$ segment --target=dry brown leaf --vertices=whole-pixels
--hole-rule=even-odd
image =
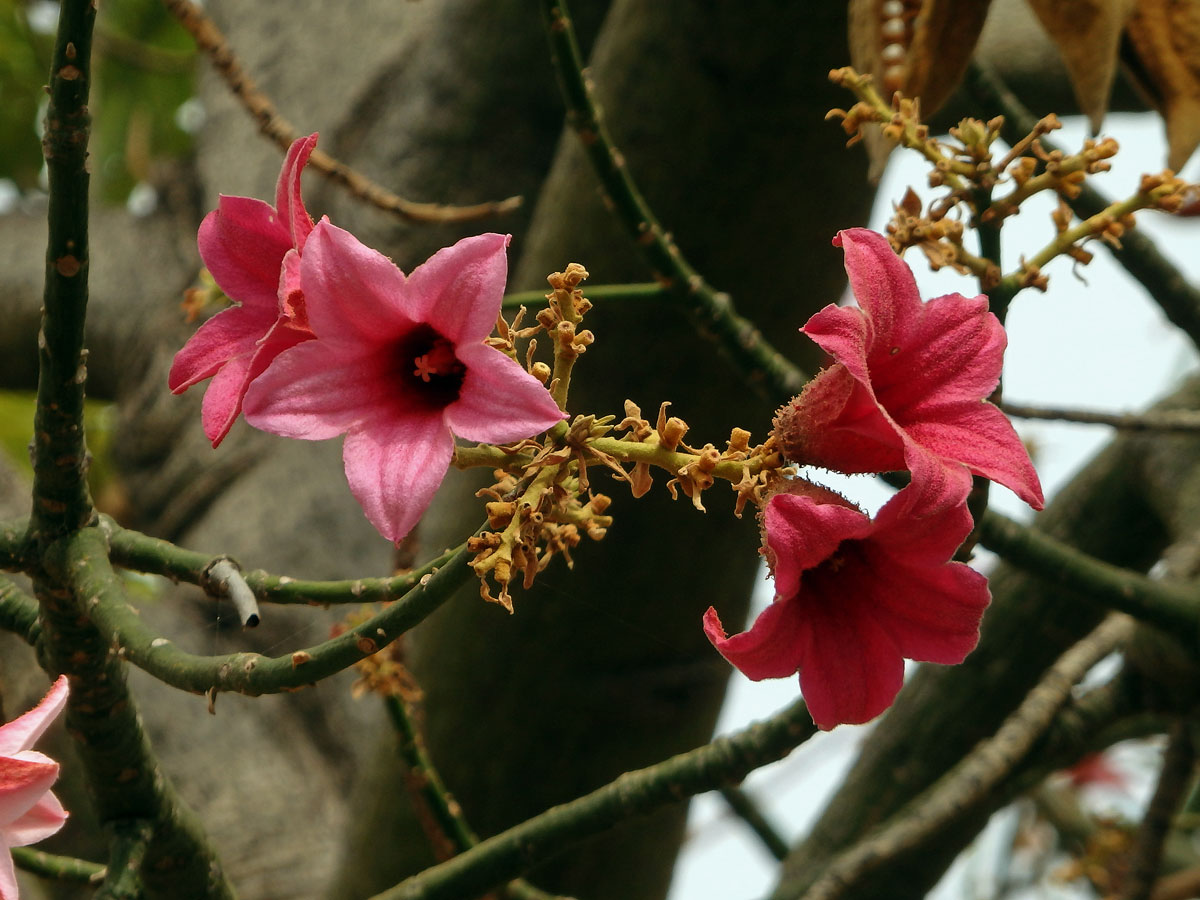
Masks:
[[[1165,119],[1168,142],[1168,166],[1178,172],[1200,142],[1200,4],[1191,0],[1136,0],[1136,6],[1126,28],[1136,58],[1130,61],[1136,78],[1152,104],[1160,109]]]
[[[889,100],[894,92],[900,91],[907,97],[919,97],[923,114],[929,115],[941,106],[958,85],[965,71],[986,17],[990,0],[849,0],[849,39],[852,64],[860,72],[871,74],[883,97]],[[864,140],[871,163],[870,177],[875,181],[881,173],[892,146],[876,128],[865,128]]]
[[[1089,120],[1093,133],[1098,132],[1107,108],[1115,71],[1121,33],[1133,10],[1136,0],[1027,0],[1034,12],[1059,49],[1070,75],[1076,96],[1082,110]]]

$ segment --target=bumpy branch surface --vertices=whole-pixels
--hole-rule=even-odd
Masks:
[[[171,641],[152,632],[128,602],[109,564],[103,532],[96,527],[82,530],[74,540],[73,547],[87,558],[87,565],[73,567],[81,596],[87,597],[86,613],[110,644],[118,648],[122,657],[170,686],[197,693],[231,691],[253,696],[290,690],[312,684],[378,651],[429,615],[474,574],[465,561],[465,551],[458,551],[441,569],[371,619],[319,645],[279,657],[268,657],[248,651],[219,656],[200,656],[180,650]]]
[[[735,735],[719,738],[707,745],[646,768],[625,773],[610,784],[570,802],[555,807],[481,843],[465,853],[429,869],[376,896],[373,900],[457,900],[482,894],[572,844],[599,833],[628,818],[653,811],[661,806],[743,779],[750,771],[783,757],[817,730],[801,700],[771,718],[755,724]]]
[[[28,847],[13,847],[11,851],[14,862],[18,868],[44,878],[53,880],[90,882],[98,878],[102,878],[106,870],[104,865],[81,859],[51,854]]]
[[[981,542],[1013,565],[1070,590],[1087,595],[1113,609],[1125,612],[1181,638],[1194,649],[1200,636],[1200,586],[1152,579],[1133,571],[1109,564],[1079,551],[1043,532],[1025,527],[994,512],[988,512],[981,524]]]
[[[38,609],[36,601],[25,593],[19,586],[4,576],[0,576],[0,629],[14,633],[31,645],[35,645],[40,635],[41,628],[38,618]]]
[[[728,355],[749,374],[748,383],[772,400],[797,394],[808,377],[770,345],[753,323],[737,314],[728,295],[714,290],[686,259],[650,209],[629,172],[622,154],[615,146],[592,96],[592,88],[583,70],[583,62],[565,0],[542,0],[542,9],[551,46],[551,54],[568,112],[568,123],[577,132],[596,173],[613,206],[615,215],[641,250],[654,275],[684,303],[702,333],[714,335]]]
[[[1065,653],[995,734],[964,759],[928,791],[913,801],[907,810],[875,836],[868,838],[843,854],[804,895],[804,900],[834,900],[857,880],[890,857],[916,845],[964,806],[987,793],[1019,764],[1039,736],[1045,732],[1079,680],[1098,661],[1132,634],[1133,622],[1125,616],[1112,616],[1091,634]]]
[[[164,0],[165,5],[191,35],[200,49],[205,52],[236,98],[258,123],[260,132],[271,139],[283,152],[301,134],[279,114],[272,101],[254,84],[229,46],[223,34],[201,8],[188,0]],[[521,205],[522,197],[511,197],[501,201],[459,206],[417,202],[398,196],[318,148],[310,155],[309,166],[343,187],[353,196],[408,221],[426,223],[450,223],[471,221],[493,215],[510,212]]]
[[[87,165],[90,118],[87,106],[91,75],[90,52],[96,5],[88,0],[75,0],[62,5],[51,70],[43,149],[49,178],[48,231],[43,317],[39,338],[39,371],[34,441],[34,501],[30,532],[43,546],[87,522],[93,512],[86,481],[87,458],[82,419],[86,371],[83,338],[88,291],[88,189],[90,178]]]

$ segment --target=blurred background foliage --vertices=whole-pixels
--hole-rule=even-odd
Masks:
[[[94,184],[99,200],[124,204],[137,184],[152,181],[155,160],[188,154],[193,132],[202,114],[194,98],[195,47],[190,37],[175,21],[162,4],[151,0],[105,0],[99,7],[94,50],[94,81],[91,98],[95,127],[92,142]],[[42,166],[40,139],[46,84],[58,7],[52,0],[0,0],[0,179],[8,179],[22,194],[39,189]]]

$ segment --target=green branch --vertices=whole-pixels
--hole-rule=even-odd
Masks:
[[[91,79],[90,51],[96,8],[95,0],[68,0],[62,4],[51,70],[43,146],[49,181],[48,232],[43,316],[39,339],[39,372],[33,443],[34,498],[31,534],[45,544],[85,524],[93,513],[86,481],[87,457],[83,428],[83,404],[86,373],[83,333],[88,293],[88,146],[90,119],[87,104]]]
[[[714,290],[686,259],[646,203],[627,168],[623,155],[616,149],[593,98],[565,0],[542,0],[543,15],[562,94],[567,108],[568,124],[576,131],[618,219],[642,253],[657,280],[685,305],[701,333],[712,334],[732,359],[746,374],[748,382],[772,400],[797,394],[808,377],[769,344],[753,323],[737,314],[728,295]]]
[[[1121,611],[1162,629],[1184,640],[1186,645],[1194,649],[1200,636],[1200,585],[1151,579],[1139,573],[1110,564],[1090,556],[1046,534],[989,511],[980,524],[981,543],[1011,564],[1051,583],[1091,597],[1109,608]]]
[[[422,738],[405,700],[401,696],[389,695],[384,698],[389,716],[397,733],[399,752],[407,769],[406,781],[415,800],[423,805],[438,833],[430,836],[442,858],[466,851],[478,843],[478,839],[463,815],[461,808],[447,790],[438,771],[429,757]],[[554,897],[522,879],[515,879],[506,886],[505,890],[510,900],[567,900]]]
[[[669,804],[740,780],[753,770],[783,757],[817,731],[802,701],[798,701],[785,710],[734,735],[718,738],[709,744],[646,768],[625,773],[613,782],[575,800],[554,807],[498,835],[377,895],[373,900],[454,900],[481,895],[573,844],[604,831],[633,816],[648,813]]]
[[[1200,292],[1156,247],[1153,239],[1136,229],[1123,234],[1120,248],[1108,247],[1113,256],[1148,292],[1173,324],[1185,332],[1196,346],[1200,347]],[[1011,143],[1033,130],[1037,120],[995,73],[974,63],[968,70],[965,84],[981,103],[1003,112],[1005,120],[1002,130],[1005,139]],[[1110,200],[1085,183],[1078,196],[1063,198],[1079,218],[1087,219],[1097,215],[1112,205]],[[1047,151],[1054,151],[1054,146],[1043,137],[1039,141]]]
[[[51,854],[28,847],[12,847],[11,852],[13,860],[17,868],[46,879],[63,881],[92,882],[103,877],[107,867],[101,864],[76,858]]]
[[[144,900],[231,900],[233,893],[200,826],[159,767],[141,723],[135,701],[127,688],[119,649],[113,646],[111,632],[88,619],[102,592],[108,601],[129,609],[119,581],[108,564],[106,544],[96,528],[87,528],[66,536],[46,548],[45,561],[48,578],[36,583],[43,620],[43,646],[49,671],[67,674],[71,686],[66,715],[67,730],[73,736],[99,820],[115,835],[135,822],[152,822],[153,835],[146,848],[141,880]]]
[[[455,554],[461,551],[461,546],[440,556],[410,573],[400,576],[333,581],[307,581],[257,570],[241,573],[258,601],[281,604],[333,605],[393,601],[406,594],[424,578],[448,564]],[[109,539],[110,557],[113,563],[127,569],[158,575],[200,586],[206,583],[205,573],[214,562],[222,558],[182,548],[167,541],[122,528],[106,516],[100,516],[100,526]]]
[[[29,528],[29,522],[28,518],[0,522],[0,569],[9,570],[25,570],[29,568],[29,560],[32,556],[31,549],[31,543],[28,536]]]
[[[169,685],[195,693],[234,692],[255,696],[308,686],[339,671],[378,651],[424,619],[472,577],[465,550],[458,551],[434,574],[367,621],[323,643],[279,657],[269,657],[248,651],[218,656],[200,656],[183,651],[148,628],[126,598],[109,564],[103,532],[96,527],[81,531],[71,542],[72,550],[78,554],[77,561],[59,556],[56,571],[72,578],[87,601],[86,613],[106,640],[105,647],[118,647],[121,657]]]
[[[16,634],[32,646],[36,646],[41,634],[41,627],[38,617],[38,608],[36,600],[28,595],[15,583],[4,576],[0,576],[0,629]]]

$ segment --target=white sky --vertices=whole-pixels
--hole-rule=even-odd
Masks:
[[[1048,293],[1022,292],[1013,303],[1008,317],[1009,347],[1005,368],[1005,396],[1013,402],[1123,412],[1143,409],[1198,366],[1196,350],[1101,247],[1093,247],[1096,259],[1073,276],[1071,259],[1057,259],[1044,269],[1052,281]],[[753,900],[768,894],[775,881],[778,866],[754,836],[714,794],[695,799],[689,820],[689,839],[679,862],[669,900]],[[805,832],[854,758],[854,748],[872,726],[843,726],[806,743],[787,759],[751,774],[744,785],[786,837],[793,840]],[[1062,423],[1017,421],[1018,432],[1032,444],[1047,499],[1112,435],[1111,428]],[[1092,183],[1114,200],[1132,194],[1141,173],[1162,170],[1166,153],[1160,121],[1155,115],[1110,115],[1103,133],[1115,137],[1123,147],[1110,172]],[[735,673],[717,730],[732,732],[789,704],[799,692],[796,678],[754,683]],[[986,838],[964,856],[933,896],[947,900],[969,895],[968,884],[979,884],[986,898],[992,857],[1000,850],[1015,818],[996,816]],[[1032,255],[1053,237],[1052,200],[1043,196],[1007,225],[1003,233],[1004,271],[1011,271],[1020,254]],[[1196,240],[1200,223],[1145,212],[1138,215],[1138,228],[1158,238],[1160,247],[1193,281],[1200,280],[1200,256],[1184,242]],[[911,185],[926,199],[936,194],[925,187],[925,169],[914,153],[897,153],[883,180],[870,226],[880,230],[907,186]],[[978,294],[974,282],[949,270],[931,273],[918,250],[906,254],[924,298],[952,292]],[[847,479],[841,489],[866,507],[877,510],[887,495],[865,478]],[[1153,771],[1153,751],[1137,748],[1124,755],[1143,794]],[[1082,119],[1071,119],[1051,139],[1069,152],[1087,137]],[[1032,513],[1005,488],[995,488],[992,504],[1007,515],[1028,518]],[[1044,884],[1033,897],[1078,897],[1082,895]],[[765,577],[755,597],[756,611],[771,600],[771,587]],[[1184,178],[1200,179],[1199,157],[1183,169]]]

